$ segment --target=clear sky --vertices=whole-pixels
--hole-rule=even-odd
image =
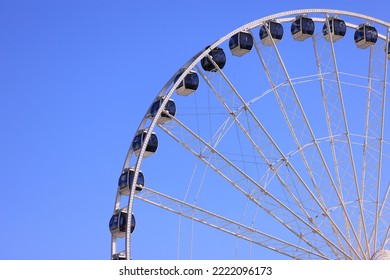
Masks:
[[[200,50],[236,28],[254,20],[277,12],[307,8],[329,8],[353,11],[389,21],[388,2],[383,0],[361,1],[303,1],[229,1],[132,1],[128,0],[106,1],[87,1],[63,0],[53,1],[1,0],[0,5],[0,232],[0,259],[110,259],[110,237],[108,223],[113,209],[117,182],[131,139],[151,102],[162,87],[175,71]],[[163,258],[161,250],[149,247],[147,252],[138,252],[138,258],[147,258],[152,255]],[[163,224],[160,232],[145,232],[145,238],[137,237],[141,241],[164,233],[164,228],[178,225]],[[138,214],[137,219],[142,222],[142,214]]]

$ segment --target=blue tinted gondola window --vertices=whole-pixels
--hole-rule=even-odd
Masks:
[[[300,19],[298,19],[294,21],[291,26],[291,32],[293,35],[299,32],[300,30]]]
[[[138,176],[136,184],[139,185],[144,186],[144,176],[142,172],[140,171],[138,174]],[[135,171],[133,170],[129,170],[129,184],[132,185],[134,179]]]
[[[212,52],[212,57],[213,59],[219,67],[220,68],[222,69],[225,64],[226,60],[226,58],[225,54],[222,49],[214,49]]]
[[[136,222],[135,217],[132,213],[131,226],[131,232],[132,234],[135,228],[136,224]]]
[[[253,45],[253,38],[251,34],[247,33],[240,32],[239,35],[240,43],[240,47],[243,49],[251,50]]]
[[[322,31],[324,36],[328,35],[328,30],[326,22],[323,26],[323,27]],[[329,22],[329,26],[332,31],[331,22]]]
[[[198,76],[195,72],[191,71],[184,77],[184,78],[180,83],[178,86],[178,88],[183,87],[183,83],[185,87],[185,88],[191,90],[195,90],[197,89],[199,84],[199,80]],[[175,78],[175,83],[180,78],[181,74],[178,74]]]
[[[158,144],[158,140],[156,135],[154,134],[152,134],[149,140],[146,150],[149,152],[155,152],[157,150]],[[144,132],[144,137],[146,137],[146,132]]]
[[[129,195],[133,185],[133,182],[135,173],[134,169],[125,169],[119,178],[118,183],[119,189],[120,187],[120,192],[124,195]],[[136,185],[136,190],[137,192],[142,191],[145,181],[144,175],[143,175],[142,171],[139,171],[137,180]]]
[[[121,231],[123,232],[126,231],[127,217],[127,213],[122,212],[120,216],[119,225],[120,232]]]
[[[134,178],[134,171],[132,170],[130,170],[128,174],[129,174],[129,185],[131,186],[133,182]],[[138,185],[138,182],[137,183]]]
[[[373,43],[376,43],[378,36],[377,30],[373,27],[367,26],[366,29],[366,40]]]
[[[314,34],[314,30],[315,26],[313,21],[311,19],[307,18],[302,18],[302,31],[304,34],[308,34],[312,35]]]
[[[219,69],[223,69],[223,68],[225,65],[226,61],[226,57],[224,52],[222,48],[216,47],[216,48],[210,51],[209,54],[210,55],[212,59],[219,68]],[[209,71],[213,72],[217,71],[217,70],[212,61],[206,56],[207,57],[202,58],[201,63],[202,67],[205,71]]]
[[[238,33],[234,35],[230,38],[229,43],[229,48],[232,49],[237,48],[235,47],[239,46],[239,35]]]
[[[187,88],[192,90],[196,90],[198,87],[199,83],[199,79],[198,75],[194,72],[193,73],[189,73],[185,78],[186,89]]]
[[[176,83],[179,78],[180,78],[181,74],[178,74],[175,78],[174,82]],[[178,87],[182,87],[183,85],[183,81],[181,81],[178,86]]]
[[[340,19],[335,18],[331,18],[328,22],[328,23],[330,31],[329,33],[327,23],[324,24],[323,27],[322,31],[324,36],[326,36],[330,33],[334,33],[333,34],[334,35],[342,37],[346,34],[346,25],[344,21]]]
[[[120,176],[118,184],[120,188],[123,188],[127,186],[127,172],[123,173]]]
[[[268,35],[266,29],[267,28],[263,25],[260,30],[260,38],[261,40],[267,37]]]
[[[329,20],[328,22],[330,33],[334,32],[333,31],[333,24],[334,20]],[[323,34],[325,35],[329,34],[328,29],[328,27],[326,23],[323,26]]]
[[[234,56],[238,56],[240,57],[246,54],[252,49],[253,45],[253,38],[251,33],[244,31],[240,31],[232,36],[229,41],[229,48],[231,52]]]
[[[283,27],[280,23],[271,21],[271,22],[268,23],[269,33],[270,33],[272,38],[277,40],[281,40],[283,36]],[[267,37],[268,35],[267,31],[265,26],[263,25],[260,30],[260,39],[263,39]]]
[[[364,31],[361,27],[360,29],[356,30],[354,36],[355,43],[356,42],[360,42],[358,41],[364,40]]]
[[[304,16],[301,16],[297,18],[293,22],[291,26],[291,35],[292,33],[294,39],[301,42],[305,40],[314,34],[315,26],[315,25],[312,19]]]
[[[141,147],[141,142],[142,134],[139,134],[134,138],[133,143],[133,149],[136,150],[140,149]]]
[[[161,120],[160,119],[160,123],[162,123],[168,120],[171,116],[175,116],[176,110],[176,106],[173,100],[168,100],[168,101],[165,106],[165,110],[161,113],[161,117],[166,119],[161,122]],[[164,102],[164,98],[160,98],[152,104],[150,111],[150,115],[153,119],[155,117],[163,102]],[[169,113],[168,115],[166,112],[166,111]]]
[[[118,215],[116,214],[110,219],[109,226],[109,227],[111,231],[115,230],[118,226]]]
[[[334,22],[335,26],[335,34],[338,35],[344,36],[346,32],[346,27],[345,22],[341,20],[336,20],[335,18]],[[331,29],[332,31],[332,28]]]
[[[271,34],[274,39],[282,39],[283,35],[283,26],[281,24],[277,23],[271,22],[270,28]]]
[[[171,100],[168,100],[168,101],[165,107],[166,111],[168,111],[169,114],[173,116],[175,115],[176,111],[176,107],[175,103]],[[164,114],[163,115],[168,117],[168,115]]]
[[[145,182],[145,180],[144,176],[142,172],[139,172],[137,180],[137,185],[139,185],[144,186]],[[133,174],[132,176],[134,176],[134,173],[134,172],[130,174]],[[132,178],[134,177],[129,177]]]
[[[152,117],[156,116],[158,109],[159,111],[160,105],[160,100],[156,100],[158,101],[154,102],[151,108],[151,115]]]

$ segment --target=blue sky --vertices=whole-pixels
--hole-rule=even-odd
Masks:
[[[149,105],[165,83],[186,61],[203,48],[236,28],[254,20],[277,12],[306,8],[330,8],[354,11],[390,21],[386,1],[334,1],[183,1],[42,1],[2,0],[0,4],[0,191],[0,259],[110,259],[110,234],[107,226],[113,209],[117,182],[131,139]],[[137,245],[138,257],[164,258],[163,249],[148,247],[147,252]],[[178,227],[161,222],[161,232],[143,231],[144,236],[138,235],[137,240],[147,243],[146,238],[164,234],[164,227]],[[137,218],[141,221],[143,216],[139,214]],[[165,239],[176,239],[173,235]]]

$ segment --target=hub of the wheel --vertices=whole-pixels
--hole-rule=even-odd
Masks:
[[[371,259],[374,260],[390,260],[390,250],[380,250],[378,251],[373,255]]]

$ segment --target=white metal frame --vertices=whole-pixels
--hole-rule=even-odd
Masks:
[[[375,68],[371,63],[375,54],[384,50],[371,48],[368,99],[376,96],[381,99],[380,120],[381,124],[374,132],[370,130],[369,122],[373,119],[371,100],[367,102],[367,125],[364,149],[365,158],[363,174],[367,173],[367,161],[372,160],[379,165],[377,179],[370,182],[364,177],[360,184],[357,179],[347,122],[345,121],[342,133],[332,126],[332,116],[328,113],[329,140],[333,148],[335,164],[340,160],[337,150],[340,145],[347,145],[348,151],[341,155],[350,159],[352,178],[359,201],[360,211],[364,206],[364,196],[374,194],[366,192],[369,185],[376,186],[376,208],[372,230],[366,228],[366,218],[362,213],[358,222],[351,220],[343,200],[342,179],[337,175],[337,182],[334,182],[320,149],[319,142],[312,130],[294,88],[294,83],[290,77],[275,43],[266,50],[257,43],[254,35],[255,47],[273,90],[282,110],[303,161],[310,175],[311,182],[305,182],[277,145],[225,74],[216,64],[217,73],[231,90],[230,94],[235,95],[242,103],[241,111],[234,111],[227,99],[223,97],[197,65],[213,49],[240,31],[248,31],[261,26],[267,21],[276,19],[281,23],[294,21],[297,15],[309,14],[314,22],[325,22],[329,15],[333,15],[353,17],[387,27],[387,34],[378,36],[385,42],[387,51],[388,45],[390,23],[360,14],[346,11],[326,9],[303,9],[274,14],[249,23],[231,32],[194,56],[170,79],[160,92],[157,97],[165,97],[155,117],[151,121],[146,113],[137,130],[149,129],[135,165],[135,175],[133,181],[134,186],[144,157],[146,146],[152,133],[157,125],[240,191],[287,228],[295,235],[300,236],[306,247],[301,247],[252,229],[245,230],[257,233],[258,240],[248,240],[293,258],[305,258],[309,256],[326,259],[331,255],[336,258],[355,259],[368,258],[377,251],[377,236],[379,230],[384,232],[385,239],[380,249],[383,250],[390,236],[390,220],[387,227],[378,229],[378,220],[384,210],[390,188],[389,184],[382,202],[379,201],[379,195],[385,113],[385,108],[387,77],[387,53],[383,52],[384,63],[372,80]],[[318,222],[308,214],[301,202],[297,198],[295,201],[302,215],[298,215],[286,205],[271,194],[260,184],[248,176],[226,158],[177,119],[172,116],[172,121],[164,125],[158,124],[158,118],[177,87],[188,73],[195,68],[224,106],[234,122],[239,126],[259,154],[270,167],[270,171],[288,191],[288,182],[279,176],[280,168],[292,173],[296,181],[304,187],[306,194],[322,212],[324,217],[321,223],[326,223],[329,231],[324,234],[318,230]],[[245,226],[197,207],[147,188],[144,192],[136,195],[134,187],[129,197],[127,207],[128,213],[132,213],[135,197],[186,217],[194,219],[194,211],[215,218],[215,224],[200,218],[195,220],[207,224],[224,232],[238,234],[235,230],[230,231],[229,227],[236,226],[244,229]],[[328,209],[321,195],[321,188],[327,184],[331,185],[336,198],[339,202],[346,222],[346,229],[340,229],[329,214],[333,209]],[[332,40],[322,47],[328,48],[333,65],[337,86],[335,93],[339,98],[336,104],[346,121],[342,95],[341,83],[338,77],[337,62]],[[300,221],[300,226],[320,237],[321,243],[315,244],[300,234],[302,228],[295,228],[284,221],[285,215]],[[315,151],[327,176],[317,177],[308,162],[307,155],[309,151]],[[323,62],[317,50],[319,41],[325,39],[313,36],[313,47],[316,53],[320,80],[323,74],[330,72],[323,67]],[[271,52],[277,67],[282,70],[280,76],[273,75],[263,56],[264,51]],[[246,190],[225,172],[221,172],[218,165],[228,166],[230,171],[245,181],[250,191]],[[279,206],[272,213],[258,200],[264,194]],[[130,227],[128,227],[125,240],[125,257],[131,260],[131,238]],[[374,156],[367,152],[369,141],[379,135],[380,143]],[[292,114],[291,105],[284,104],[279,94],[290,95],[299,111]],[[276,162],[270,161],[265,146],[271,146],[280,155],[280,160]],[[245,132],[248,126],[255,127],[257,133],[261,133],[266,142],[260,143],[254,138],[252,133]],[[187,141],[188,137],[196,141],[196,145],[203,147],[203,153],[199,154]],[[327,86],[322,83],[325,111],[329,102]],[[121,195],[118,188],[113,212],[121,208]],[[130,160],[134,154],[130,145],[123,168],[129,167]],[[111,247],[111,255],[117,254],[117,240],[112,236]],[[303,131],[310,141],[299,140],[297,129]],[[328,238],[326,234],[335,234],[338,240],[337,245]],[[204,156],[207,151],[215,156],[214,161],[206,160]],[[299,119],[301,127],[292,126],[292,118]],[[360,243],[359,235],[362,230],[364,237],[364,245]],[[356,29],[357,25],[347,22],[347,27]],[[302,253],[290,254],[287,247]],[[335,141],[333,138],[346,132],[345,136]],[[243,233],[237,236],[247,240],[247,236]],[[182,76],[174,82],[176,75]],[[242,117],[244,110],[247,118]],[[363,194],[358,186],[362,185]],[[320,14],[322,17],[311,17]],[[313,185],[314,193],[309,185]],[[161,204],[162,199],[167,202]],[[308,221],[301,217],[306,216]],[[309,142],[313,145],[305,145]],[[290,196],[294,198],[294,192]]]

